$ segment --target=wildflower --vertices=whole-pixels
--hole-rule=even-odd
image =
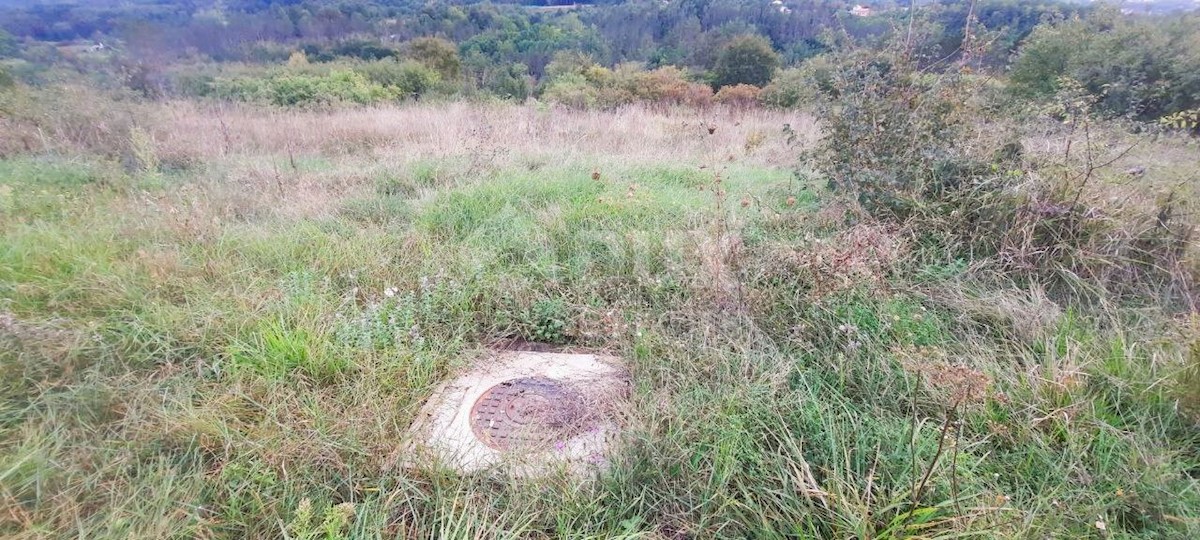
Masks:
[[[1107,529],[1106,523],[1102,520],[1098,520],[1095,522],[1095,526],[1098,530],[1102,531],[1106,531]]]
[[[387,297],[393,297],[398,293],[398,289],[394,287],[389,287],[384,290],[384,295]]]

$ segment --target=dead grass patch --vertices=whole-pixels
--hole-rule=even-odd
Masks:
[[[384,159],[395,155],[429,157],[465,156],[472,159],[494,154],[500,159],[544,157],[558,163],[566,159],[602,155],[642,162],[676,161],[686,159],[712,162],[731,153],[743,154],[747,139],[756,141],[754,152],[745,159],[757,164],[794,164],[796,151],[783,132],[784,123],[790,125],[803,144],[816,140],[816,122],[805,113],[762,110],[742,111],[717,107],[706,111],[628,106],[613,111],[545,110],[536,105],[421,104],[311,111],[287,111],[243,105],[173,102],[162,104],[155,138],[159,155],[164,162],[204,162],[231,155],[258,154],[294,155],[311,154],[335,155],[365,154]]]

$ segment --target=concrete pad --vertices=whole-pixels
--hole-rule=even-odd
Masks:
[[[513,475],[530,476],[565,469],[573,473],[602,469],[607,463],[614,439],[620,428],[621,405],[628,396],[629,383],[626,371],[616,359],[594,355],[523,351],[505,351],[482,358],[475,367],[437,390],[423,408],[409,433],[413,442],[404,461],[410,464],[429,457],[467,474],[505,465]]]

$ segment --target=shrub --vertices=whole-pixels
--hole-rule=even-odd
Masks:
[[[542,91],[542,97],[548,101],[580,109],[612,106],[621,101],[603,87],[590,83],[583,75],[571,74],[559,77]]]
[[[711,87],[707,84],[695,83],[689,83],[684,98],[684,104],[696,107],[706,107],[710,106],[714,98],[714,93]]]
[[[341,102],[367,104],[396,98],[399,92],[395,87],[386,87],[354,71],[340,70],[323,75],[293,74],[272,75],[264,77],[243,77],[231,79],[215,79],[212,86],[213,95],[221,98],[266,103],[283,106],[329,104]]]
[[[429,93],[437,86],[441,79],[438,73],[429,67],[413,60],[398,62],[392,59],[382,60],[383,61],[365,63],[356,67],[355,71],[363,74],[372,82],[393,90],[397,95],[405,97],[418,97]]]
[[[207,73],[186,72],[175,75],[172,79],[172,85],[175,93],[185,96],[199,96],[201,97],[213,95],[216,82],[216,77]]]
[[[532,87],[528,73],[528,68],[523,64],[513,64],[489,71],[482,86],[493,94],[502,98],[524,101],[532,92]]]
[[[589,56],[578,53],[559,53],[547,68],[547,78],[542,90],[542,96],[549,101],[577,108],[609,107],[633,101],[634,97],[633,90],[637,87],[637,83],[630,83],[630,75],[627,67],[619,77],[613,71],[594,63]]]
[[[685,100],[688,90],[688,82],[683,71],[674,67],[663,67],[650,71],[646,71],[636,67],[629,66],[624,69],[618,70],[619,84],[625,88],[636,100],[652,103],[665,104],[679,104]]]
[[[258,41],[251,44],[241,46],[244,51],[240,54],[246,61],[254,63],[270,64],[286,62],[295,50],[287,44],[269,41]],[[220,55],[226,57],[231,55]]]
[[[936,191],[938,184],[949,182],[940,172],[957,169],[950,164],[960,156],[959,147],[964,126],[961,113],[951,97],[935,90],[933,80],[924,78],[902,58],[868,53],[856,53],[845,58],[833,73],[832,86],[819,108],[824,124],[825,138],[818,152],[820,165],[832,187],[854,193],[867,210],[875,214],[885,214],[904,219],[926,192]],[[947,83],[942,88],[959,89],[957,85]]]
[[[779,71],[769,84],[762,88],[759,100],[766,106],[777,108],[794,108],[806,105],[815,105],[820,93],[830,91],[830,73],[834,66],[827,55],[811,59],[799,68],[792,68]]]
[[[803,103],[811,103],[815,98],[816,91],[809,85],[804,73],[799,69],[793,68],[780,71],[767,85],[762,88],[759,97],[763,105],[775,108],[794,108]]]
[[[336,44],[330,49],[330,53],[335,56],[342,56],[367,60],[381,60],[387,58],[393,58],[399,56],[397,51],[378,42],[373,40],[350,40]]]
[[[712,100],[712,90],[705,85],[689,82],[685,71],[672,66],[659,68],[648,71],[635,64],[626,64],[612,70],[593,64],[585,57],[563,56],[553,64],[553,77],[543,89],[543,97],[547,100],[577,108],[612,107],[636,102],[660,105],[706,105]]]
[[[1193,225],[1175,209],[1171,196],[1156,204],[1127,204],[1092,188],[1098,172],[1091,157],[1102,151],[1085,134],[1089,132],[1094,98],[1083,91],[1061,97],[1060,116],[1067,119],[1066,137],[1077,145],[1064,164],[1067,174],[1029,174],[1017,134],[996,136],[997,125],[971,96],[977,93],[973,80],[953,74],[934,76],[923,73],[901,55],[858,53],[847,58],[833,74],[831,91],[823,96],[818,111],[825,132],[813,161],[835,190],[852,196],[870,216],[906,227],[939,257],[985,260],[1018,281],[1034,282],[1071,300],[1094,301],[1116,295],[1184,307],[1193,296],[1194,269],[1185,268]]]
[[[576,51],[559,51],[545,67],[543,80],[550,82],[569,75],[577,75],[584,76],[590,71],[600,67],[590,55]],[[600,74],[597,70],[593,75]]]
[[[310,65],[306,54],[302,51],[293,51],[289,56],[287,63],[288,67],[297,67]]]
[[[716,93],[714,98],[716,102],[740,108],[747,108],[755,106],[758,102],[760,91],[758,87],[746,84],[738,84],[736,85],[723,87]]]

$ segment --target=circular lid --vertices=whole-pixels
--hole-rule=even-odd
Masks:
[[[546,377],[525,377],[505,381],[485,391],[472,407],[470,419],[474,435],[487,446],[502,450],[543,446],[555,441],[561,441],[578,433],[587,427],[587,408],[581,394],[564,383]]]

